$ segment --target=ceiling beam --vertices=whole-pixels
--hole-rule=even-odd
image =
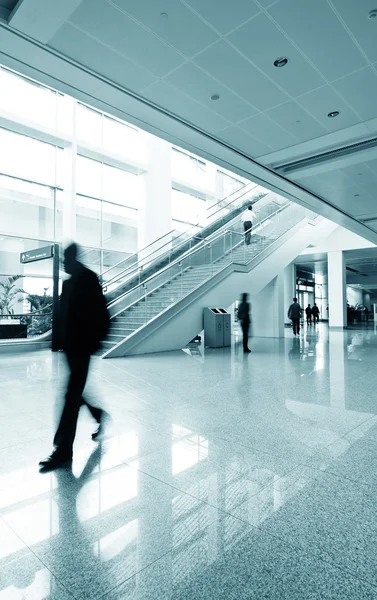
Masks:
[[[9,25],[13,28],[23,33],[44,44],[47,44],[64,23],[80,4],[82,0],[19,0],[9,19]]]

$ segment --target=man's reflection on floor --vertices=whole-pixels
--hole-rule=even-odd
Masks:
[[[76,502],[79,493],[92,474],[96,467],[100,464],[102,456],[102,448],[100,444],[91,455],[84,469],[79,477],[75,477],[70,467],[56,471],[55,476],[57,480],[59,496],[57,500],[59,519],[59,534],[50,540],[51,570],[57,578],[63,581],[71,581],[72,588],[77,591],[77,595],[89,598],[98,598],[117,584],[110,582],[109,574],[100,557],[95,555],[93,546],[96,540],[94,536],[90,537],[90,531],[83,527],[78,517]]]

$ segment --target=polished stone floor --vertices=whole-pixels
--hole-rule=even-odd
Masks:
[[[206,350],[199,346],[180,352],[108,361],[94,359],[88,392],[112,414],[108,438],[100,447],[89,439],[94,426],[84,409],[81,414],[72,470],[41,475],[37,463],[49,451],[66,372],[63,355],[46,352],[0,356],[0,600],[98,600],[247,600],[377,599],[377,331],[329,332],[324,324],[293,337],[288,329],[283,340],[252,339],[250,355],[244,355],[236,342],[230,349]]]

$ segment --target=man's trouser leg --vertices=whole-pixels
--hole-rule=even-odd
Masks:
[[[249,323],[242,323],[243,342],[243,349],[246,350],[248,349],[248,345],[249,329]]]
[[[245,240],[247,245],[250,245],[251,237],[252,222],[250,221],[246,221],[244,222]]]
[[[76,430],[79,411],[83,401],[82,396],[85,386],[89,369],[90,355],[71,355],[69,352],[66,356],[70,371],[64,405],[59,425],[54,438],[54,445],[63,456],[71,456]]]

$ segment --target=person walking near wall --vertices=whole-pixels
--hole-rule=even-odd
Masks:
[[[64,268],[71,277],[64,281],[60,303],[60,313],[59,324],[61,347],[65,352],[69,370],[69,375],[64,407],[54,439],[54,449],[51,455],[38,463],[42,471],[52,470],[72,463],[73,444],[76,432],[77,423],[80,407],[85,404],[98,425],[97,429],[92,435],[93,440],[99,439],[103,429],[103,421],[108,416],[103,409],[91,405],[83,396],[89,369],[91,355],[99,349],[101,341],[105,339],[109,326],[109,316],[100,284],[95,273],[87,268],[77,260],[78,246],[72,243],[64,252]]]
[[[251,351],[248,346],[249,331],[250,323],[250,305],[247,300],[248,300],[248,293],[243,293],[241,297],[241,302],[238,308],[238,320],[240,321],[243,335],[243,349],[244,353],[250,353]]]
[[[289,308],[288,314],[288,318],[292,320],[293,331],[294,335],[298,335],[300,332],[300,319],[302,312],[302,310],[300,306],[297,301],[297,298],[293,298],[293,302]]]
[[[314,303],[312,310],[313,317],[314,321],[314,324],[319,323],[319,316],[320,312],[318,307],[316,303]]]
[[[241,218],[243,223],[245,235],[245,239],[246,245],[250,245],[251,239],[251,234],[253,223],[255,223],[256,217],[255,213],[252,209],[252,205],[249,205],[247,209],[242,213],[242,217]]]
[[[312,323],[312,309],[310,304],[309,303],[306,309],[305,309],[307,325],[311,325]]]

